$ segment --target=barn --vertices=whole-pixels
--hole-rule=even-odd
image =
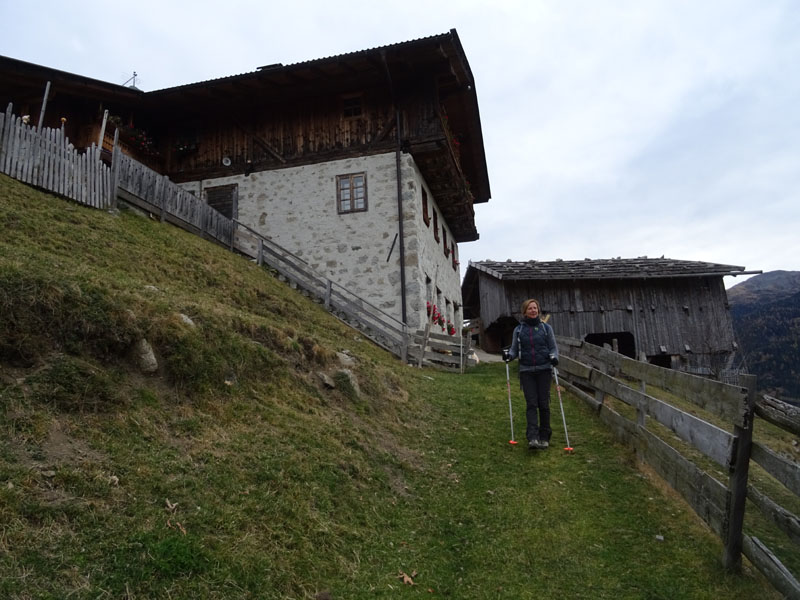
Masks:
[[[737,349],[723,277],[753,273],[744,271],[744,267],[704,262],[642,257],[633,259],[600,259],[512,262],[481,261],[469,263],[462,285],[465,318],[477,324],[480,345],[486,352],[496,352],[510,344],[513,329],[521,317],[520,306],[526,298],[536,298],[557,335],[583,340],[597,345],[610,344],[623,354],[661,366],[704,375],[716,376],[735,365]]]

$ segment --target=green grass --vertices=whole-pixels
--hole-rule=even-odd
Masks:
[[[0,597],[12,599],[167,598],[333,598],[656,598],[779,597],[755,572],[730,575],[721,570],[722,546],[681,501],[638,469],[580,400],[563,394],[574,454],[565,454],[557,398],[553,396],[554,445],[545,453],[510,445],[504,365],[486,363],[459,375],[405,366],[252,263],[172,227],[125,211],[117,215],[78,207],[0,177]],[[156,375],[139,374],[130,357],[130,347],[143,336],[153,345],[160,363]],[[354,355],[358,390],[340,371],[336,352]],[[521,395],[514,385],[516,432],[525,431]],[[316,373],[325,372],[337,385],[331,391]]]

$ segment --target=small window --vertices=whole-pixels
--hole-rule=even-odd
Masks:
[[[440,241],[438,223],[438,216],[435,210],[433,212],[433,229],[434,237],[437,243]]]
[[[423,219],[426,226],[430,227],[430,218],[428,208],[428,198],[426,189],[423,186],[422,191],[422,203]]]
[[[338,210],[339,214],[364,211],[367,211],[367,194],[366,173],[357,173],[337,176],[337,202]]]
[[[448,257],[450,253],[450,248],[448,244],[446,228],[442,227],[443,252],[445,257]]]
[[[346,118],[360,117],[362,113],[362,99],[360,95],[358,96],[354,96],[344,97],[342,100],[342,104],[343,116]]]
[[[229,219],[233,219],[238,218],[238,184],[232,184],[219,186],[210,187],[205,190],[207,204]]]
[[[456,257],[456,247],[454,241],[451,241],[451,250],[452,266],[455,271],[458,267],[459,263]]]

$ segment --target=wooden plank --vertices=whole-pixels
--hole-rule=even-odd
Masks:
[[[647,430],[641,430],[641,456],[672,488],[679,492],[700,518],[704,520],[714,532],[722,538],[724,528],[727,491],[724,485],[699,468],[683,456],[674,448]]]
[[[561,355],[559,358],[559,374],[563,371],[570,375],[576,376],[588,381],[592,372],[592,368],[567,356]]]
[[[596,401],[594,397],[575,385],[575,384],[561,377],[559,380],[561,384],[570,390],[570,392],[576,395],[582,399],[591,407],[598,410],[603,406]]]
[[[796,435],[800,435],[800,407],[789,404],[778,399],[764,394],[761,398],[757,399],[755,407],[755,412],[757,416],[786,430]]]
[[[604,392],[642,410],[649,416],[668,428],[682,439],[725,468],[730,467],[733,444],[733,437],[730,433],[654,397],[628,386],[606,374],[593,370],[590,381],[592,385]]]
[[[625,375],[665,389],[703,408],[737,424],[743,424],[747,404],[746,399],[747,394],[745,389],[682,372],[664,368],[638,361],[588,343],[582,343],[579,349],[572,345],[579,352],[600,362],[612,366]]]
[[[743,553],[785,598],[793,600],[800,600],[800,584],[797,580],[780,561],[758,538],[744,535],[743,540]]]
[[[5,141],[7,133],[7,128],[8,118],[7,116],[11,109],[11,105],[10,103],[5,113],[0,113],[0,173],[5,173],[4,163],[7,150]]]
[[[774,477],[795,494],[800,496],[800,465],[792,460],[787,458],[782,457],[764,445],[759,442],[753,442],[752,453],[751,458],[765,469],[768,473]]]
[[[775,502],[768,496],[750,484],[747,489],[747,496],[760,511],[764,516],[785,533],[795,544],[800,545],[800,518]]]

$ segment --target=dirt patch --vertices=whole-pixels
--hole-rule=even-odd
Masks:
[[[90,448],[87,443],[71,435],[68,423],[58,419],[53,419],[46,437],[42,443],[36,446],[24,443],[20,438],[12,439],[10,445],[19,462],[30,468],[43,469],[66,465],[78,465],[90,462],[101,462],[105,459],[102,454]]]

